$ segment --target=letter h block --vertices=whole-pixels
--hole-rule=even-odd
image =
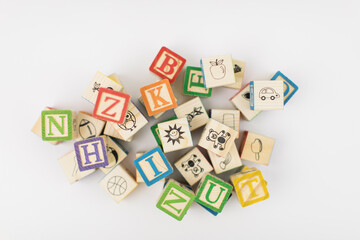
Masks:
[[[183,217],[184,217],[195,198],[195,194],[193,192],[176,181],[171,178],[167,183],[156,206],[157,208],[171,216],[177,220],[181,221]]]
[[[161,150],[160,147],[157,147],[152,150],[144,154],[135,160],[134,164],[139,173],[147,186],[150,186],[155,183],[169,175],[173,172],[173,170],[170,164]]]
[[[149,116],[152,116],[156,114],[160,113],[173,108],[177,106],[176,100],[174,96],[173,92],[168,79],[163,79],[165,80],[158,81],[152,84],[139,88],[147,111]]]
[[[164,79],[169,79],[170,83],[174,82],[184,66],[186,61],[184,58],[165,47],[162,47],[151,65],[149,69],[152,72],[160,77]]]
[[[79,168],[80,171],[84,171],[101,167],[106,167],[109,163],[106,150],[106,145],[103,137],[97,137],[95,138],[91,138],[86,140],[75,142],[74,145],[77,160]]]
[[[220,179],[208,173],[204,176],[200,182],[196,191],[196,196],[195,201],[204,206],[218,213],[220,213],[224,207],[229,198],[233,188],[231,185]]]

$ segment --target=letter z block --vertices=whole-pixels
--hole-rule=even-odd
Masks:
[[[95,137],[97,138],[93,138],[81,141],[75,142],[74,145],[76,156],[78,162],[79,170],[81,171],[85,171],[91,169],[108,166],[107,165],[109,164],[106,149],[106,145],[103,137]]]
[[[147,186],[150,186],[155,183],[169,175],[173,172],[173,170],[170,164],[161,150],[160,147],[157,147],[152,150],[146,153],[135,160],[134,163],[135,166]]]
[[[130,99],[130,95],[120,92],[105,88],[100,88],[97,100],[96,101],[93,113],[93,116],[104,120],[114,122],[120,124],[124,123],[127,110]]]
[[[203,79],[203,75],[201,69],[202,68],[189,66],[186,69],[184,81],[183,94],[188,95],[190,95],[202,97],[211,97],[212,92],[212,88],[205,88]]]
[[[185,64],[186,60],[182,57],[165,47],[162,47],[151,65],[149,69],[152,72],[162,78],[169,79],[170,83],[173,83],[176,79],[181,70]]]
[[[42,135],[42,139],[45,141],[64,141],[73,139],[73,112],[70,110],[44,110],[41,115]]]
[[[220,213],[224,207],[232,191],[233,187],[229,184],[218,178],[208,173],[204,176],[200,182],[196,191],[196,196],[195,201],[204,206],[216,212]]]
[[[140,88],[140,90],[144,103],[145,106],[149,116],[152,116],[159,113],[173,108],[177,106],[176,100],[174,96],[173,92],[168,79],[163,79],[165,80],[158,81],[152,84]]]
[[[233,183],[237,195],[242,206],[245,207],[250,205],[264,200],[270,197],[266,185],[266,183],[260,171],[255,169],[255,171],[250,169],[247,171],[243,171],[239,173],[232,175],[230,178]]]
[[[158,202],[156,206],[157,208],[171,216],[180,222],[184,216],[193,202],[195,198],[195,194],[193,192],[186,188],[176,181],[171,178],[166,185]]]

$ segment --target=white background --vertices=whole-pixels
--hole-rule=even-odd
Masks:
[[[297,3],[283,0],[261,1],[75,1],[0,1],[0,53],[1,85],[0,192],[0,239],[217,239],[359,239],[359,196],[359,95],[360,37],[359,33],[360,11],[359,1],[301,1]],[[92,111],[92,105],[80,97],[97,70],[109,74],[116,72],[135,100],[139,95],[139,87],[153,82],[157,78],[147,69],[163,44],[187,59],[187,65],[199,66],[199,58],[231,53],[233,58],[247,61],[244,81],[267,79],[279,69],[301,88],[286,106],[285,110],[264,112],[251,122],[241,121],[241,130],[250,130],[277,139],[269,167],[258,166],[268,183],[270,199],[243,209],[234,195],[216,218],[195,203],[180,223],[157,209],[155,205],[161,191],[161,184],[150,187],[141,185],[120,204],[116,204],[97,183],[104,175],[99,171],[70,186],[56,159],[72,150],[72,141],[54,147],[29,131],[44,107]],[[156,143],[148,128],[156,122],[152,118],[150,123],[138,133],[131,144],[124,144],[131,153],[123,164],[134,173],[133,161],[136,151],[152,149]],[[207,108],[234,108],[228,99],[237,91],[220,87],[213,92],[213,98],[203,100]],[[181,103],[185,100],[180,91],[183,78],[181,73],[175,85],[176,96]],[[172,163],[179,157],[178,153],[167,155]],[[172,116],[169,111],[162,119]]]

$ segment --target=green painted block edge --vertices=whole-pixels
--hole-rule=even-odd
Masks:
[[[208,94],[200,93],[196,92],[188,91],[187,86],[189,82],[190,72],[192,70],[201,71],[201,68],[199,67],[187,66],[185,74],[183,89],[183,94],[188,95],[203,97],[211,97],[212,92],[212,88],[209,88],[209,90]]]
[[[166,213],[177,220],[181,221],[185,215],[195,199],[195,195],[192,193],[183,188],[174,182],[171,182],[167,184],[165,189],[162,194],[159,200],[156,205],[157,208]],[[179,216],[177,216],[161,206],[161,204],[165,199],[168,194],[172,188],[174,188],[178,190],[187,196],[191,198],[190,199],[189,201],[182,212],[183,213]]]
[[[72,133],[73,127],[72,111],[70,110],[43,110],[41,113],[41,121],[42,135],[42,139],[45,141],[61,141],[72,140],[73,136],[73,131]],[[59,114],[67,114],[68,116],[68,136],[64,137],[46,137],[45,134],[44,121],[45,123],[45,115],[47,115],[48,114],[52,114],[50,115]]]
[[[202,183],[198,192],[196,196],[195,201],[200,204],[207,207],[216,212],[220,213],[223,209],[231,193],[233,188],[232,185],[229,184],[211,175],[206,175],[204,181],[202,181]],[[209,204],[200,200],[199,198],[204,190],[205,186],[209,179],[210,180],[211,180],[226,188],[228,190],[219,208],[216,208]]]
[[[162,148],[162,144],[161,140],[156,131],[156,127],[157,128],[159,123],[161,123],[169,121],[176,119],[177,119],[177,116],[172,116],[174,117],[171,117],[165,120],[153,125],[153,126],[150,127],[152,133],[158,145]]]

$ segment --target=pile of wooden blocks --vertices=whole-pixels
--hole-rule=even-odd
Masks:
[[[239,199],[241,206],[247,206],[269,198],[267,184],[258,168],[243,166],[242,160],[268,165],[274,145],[274,139],[245,130],[239,149],[234,140],[240,137],[240,116],[249,122],[264,110],[282,109],[299,88],[281,72],[277,72],[269,81],[253,81],[242,87],[242,83],[245,67],[245,62],[233,59],[231,55],[226,55],[200,59],[200,67],[186,66],[183,90],[183,94],[195,96],[192,100],[178,105],[171,86],[185,65],[186,60],[166,47],[162,47],[150,67],[150,71],[163,79],[141,88],[139,101],[145,106],[148,116],[160,117],[165,111],[174,110],[175,116],[150,127],[158,146],[146,152],[137,153],[134,162],[136,169],[136,179],[120,164],[129,154],[122,146],[121,141],[130,142],[136,133],[148,123],[147,119],[133,103],[129,94],[125,93],[124,87],[115,74],[108,76],[97,72],[82,96],[94,105],[93,113],[58,110],[48,107],[44,109],[32,130],[44,140],[54,144],[64,141],[75,140],[74,149],[58,160],[70,183],[75,182],[99,169],[105,173],[105,177],[99,182],[100,186],[118,203],[137,187],[138,183],[143,182],[148,186],[167,179],[156,207],[178,220],[182,219],[194,201],[202,206],[215,216],[221,212],[234,190]],[[214,87],[227,87],[240,90],[230,100],[237,109],[212,109],[208,112],[200,98],[211,96]],[[185,185],[171,178],[173,171],[172,165],[164,154],[186,148],[192,148],[186,154],[175,161],[174,165],[186,181]],[[237,169],[237,174],[230,175],[231,184],[214,175]],[[194,144],[191,132],[202,127],[203,129],[198,145]]]

